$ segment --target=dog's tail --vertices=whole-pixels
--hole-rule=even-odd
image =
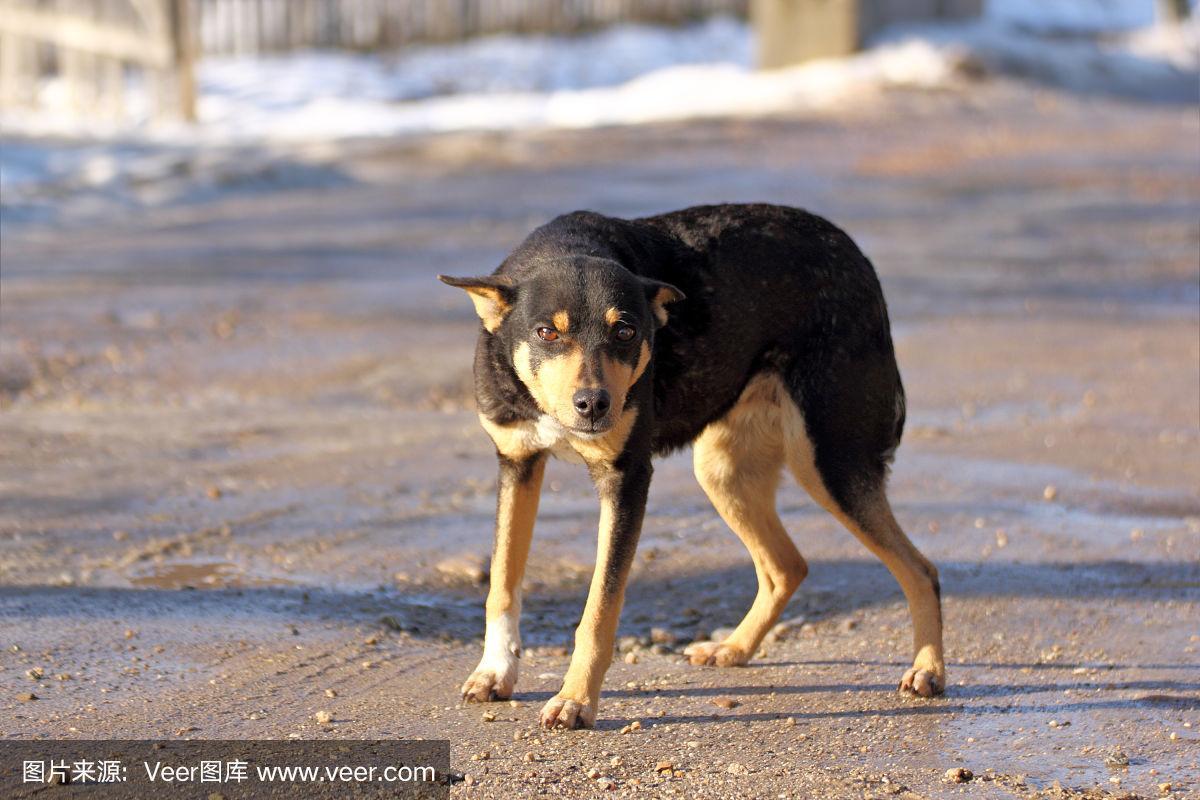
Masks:
[[[883,452],[882,457],[885,469],[893,462],[896,450],[900,444],[906,420],[906,397],[902,382],[897,374],[897,381],[895,401],[895,416],[893,440],[892,444]]]

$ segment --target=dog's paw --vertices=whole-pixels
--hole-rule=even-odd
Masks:
[[[541,712],[540,719],[542,726],[548,729],[567,729],[590,728],[594,726],[596,715],[595,707],[589,703],[576,700],[561,695],[557,695],[546,703]]]
[[[928,698],[942,694],[945,688],[945,679],[932,670],[914,666],[906,671],[899,684],[899,689],[901,693]]]
[[[487,702],[495,700],[506,700],[511,698],[515,686],[516,678],[515,671],[506,674],[496,670],[484,668],[480,668],[471,674],[461,688],[462,697],[465,702]]]
[[[692,665],[725,667],[744,666],[749,660],[750,654],[738,647],[722,642],[703,641],[692,643],[685,648],[684,652]]]

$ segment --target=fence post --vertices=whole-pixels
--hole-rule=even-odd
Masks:
[[[859,46],[859,18],[861,10],[859,0],[751,0],[751,20],[756,33],[758,51],[757,58],[759,67],[765,69],[785,67],[815,58],[844,56],[855,52]]]
[[[1188,17],[1191,13],[1191,9],[1189,0],[1158,0],[1160,18],[1171,23],[1179,23]]]
[[[191,23],[192,19],[189,7],[189,0],[168,0],[168,16],[172,49],[174,56],[174,68],[179,115],[186,121],[196,121],[196,92],[194,71],[195,51],[195,42]]]

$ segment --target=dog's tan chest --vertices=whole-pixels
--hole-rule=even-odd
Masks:
[[[573,446],[570,432],[556,420],[544,414],[535,422],[521,422],[509,425],[499,425],[480,414],[481,424],[495,443],[498,451],[507,457],[515,459],[523,459],[534,453],[545,451],[562,460],[574,463],[584,463],[584,459]]]

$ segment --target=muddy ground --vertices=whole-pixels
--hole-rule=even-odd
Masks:
[[[1152,106],[989,83],[966,93],[894,94],[825,116],[503,136],[471,135],[353,147],[327,165],[342,176],[323,189],[242,188],[187,205],[113,208],[88,223],[22,224],[4,229],[0,361],[0,733],[5,737],[450,738],[460,797],[597,794],[718,797],[1200,797],[1200,127],[1194,107]],[[558,688],[590,570],[598,508],[585,476],[573,465],[552,464],[526,583],[525,658],[515,703],[460,707],[457,688],[479,658],[484,587],[477,572],[490,548],[494,458],[471,409],[469,364],[476,326],[468,301],[432,275],[488,272],[531,227],[575,207],[633,216],[708,201],[786,202],[823,213],[850,231],[877,265],[889,300],[909,402],[909,424],[890,487],[899,520],[942,571],[950,686],[944,699],[912,700],[894,691],[908,658],[909,623],[900,592],[884,568],[789,482],[779,495],[782,514],[812,570],[785,616],[794,622],[749,668],[691,668],[677,653],[693,637],[737,622],[756,587],[750,560],[695,486],[687,453],[660,462],[620,634],[647,638],[610,670],[596,731],[546,734],[535,727],[539,705]],[[951,767],[973,770],[971,783],[945,782]]]

